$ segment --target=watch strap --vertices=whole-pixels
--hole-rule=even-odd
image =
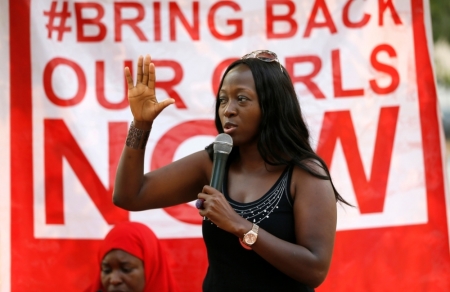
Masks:
[[[257,234],[258,234],[259,226],[257,224],[253,223],[252,230],[254,232]]]
[[[252,250],[252,247],[247,245],[247,243],[246,245],[240,237],[239,240],[239,241],[242,247],[247,250]]]

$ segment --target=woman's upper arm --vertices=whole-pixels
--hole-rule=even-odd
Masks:
[[[197,198],[198,193],[202,190],[203,186],[209,183],[208,181],[212,167],[212,163],[206,151],[203,150],[192,154],[169,164],[156,170],[150,171],[144,175],[142,188],[139,194],[140,199],[139,210],[150,209],[166,207],[191,201]]]
[[[324,272],[325,276],[328,270],[331,260],[335,237],[337,216],[336,203],[335,195],[330,181],[318,178],[297,167],[293,170],[291,191],[294,195],[294,206],[295,228],[297,243],[310,251],[316,259],[317,269]],[[314,168],[321,173],[324,174],[323,170],[316,166]]]

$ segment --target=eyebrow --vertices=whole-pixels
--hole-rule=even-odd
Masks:
[[[119,261],[119,264],[132,264],[132,262],[128,261]],[[103,262],[102,261],[101,265],[111,265],[109,263]]]
[[[249,87],[245,87],[239,86],[239,87],[232,89],[235,90],[242,90],[253,91],[253,89]],[[219,91],[220,92],[227,91],[221,88]]]

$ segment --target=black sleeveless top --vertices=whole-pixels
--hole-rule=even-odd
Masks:
[[[314,290],[284,274],[270,264],[253,251],[244,249],[236,236],[221,229],[208,220],[204,220],[202,226],[203,236],[207,251],[209,266],[203,284],[203,292],[230,291],[284,291],[309,292]],[[294,219],[293,210],[293,200],[289,193],[289,188],[293,167],[287,167],[281,176],[268,192],[258,200],[248,203],[239,203],[229,197],[227,187],[228,176],[224,177],[224,186],[222,192],[230,204],[238,214],[250,221],[256,223],[261,228],[277,237],[289,242],[295,243]]]

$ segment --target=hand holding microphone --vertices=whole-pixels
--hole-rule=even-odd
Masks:
[[[212,173],[211,175],[210,186],[218,190],[218,191],[222,191],[223,180],[225,173],[225,168],[228,157],[232,149],[233,145],[233,140],[228,134],[222,133],[215,138],[215,140],[213,143],[214,154],[213,161]],[[199,198],[196,202],[197,209],[202,209],[204,200]]]

